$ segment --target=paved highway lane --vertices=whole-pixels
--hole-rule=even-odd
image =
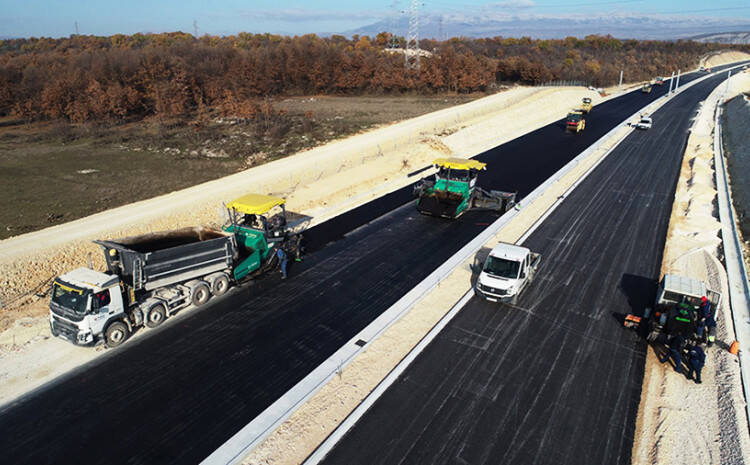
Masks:
[[[632,133],[524,243],[544,255],[535,280],[515,306],[494,304],[474,297],[323,461],[327,464],[411,464],[629,464],[645,361],[645,343],[621,325],[621,317],[650,303],[655,292],[673,197],[688,131],[695,108],[721,80],[713,78],[678,95],[655,114],[653,130]]]
[[[371,205],[363,207],[308,232],[312,253],[304,262],[291,268],[291,279],[282,283],[274,276],[243,287],[128,344],[1,409],[0,414],[0,446],[8,463],[92,462],[173,463],[196,462],[203,459],[357,333],[492,221],[496,215],[471,211],[455,222],[419,216],[411,205],[396,208],[409,200],[409,187]],[[623,118],[657,96],[636,92],[595,107],[586,131],[578,136],[564,134],[558,122],[479,156],[491,165],[481,184],[494,189],[517,189],[522,197]],[[333,237],[341,240],[326,245]]]

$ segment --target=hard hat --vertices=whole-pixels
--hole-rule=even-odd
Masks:
[[[701,298],[701,302],[704,303],[708,300],[707,299],[706,296],[702,296]]]

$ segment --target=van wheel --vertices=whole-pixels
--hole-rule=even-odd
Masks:
[[[226,275],[221,275],[214,280],[212,284],[212,294],[216,296],[220,296],[226,293],[230,286],[229,279]]]
[[[192,304],[196,306],[200,306],[204,304],[208,301],[210,297],[210,292],[207,283],[201,282],[193,288],[192,297]]]
[[[129,337],[130,333],[128,326],[124,323],[119,321],[117,321],[109,325],[105,333],[106,345],[111,348],[116,347],[122,344]]]
[[[167,316],[166,313],[166,307],[162,304],[156,304],[150,308],[148,313],[146,322],[146,326],[150,328],[154,328],[158,326],[163,323]]]

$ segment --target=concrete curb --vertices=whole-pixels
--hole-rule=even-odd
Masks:
[[[750,397],[750,359],[746,359],[750,351],[750,289],[747,272],[743,258],[743,252],[732,205],[731,188],[728,182],[728,176],[722,149],[721,128],[722,97],[717,104],[715,116],[714,147],[715,176],[718,194],[719,212],[726,269],[728,274],[730,310],[734,324],[735,335],[740,345],[739,362],[745,400],[746,425],[750,434],[750,405],[748,401]]]

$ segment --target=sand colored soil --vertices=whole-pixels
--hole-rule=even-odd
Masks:
[[[648,353],[633,453],[633,464],[665,465],[679,463],[711,463],[734,464],[744,463],[743,458],[750,457],[750,446],[738,358],[728,353],[728,345],[734,340],[733,325],[728,303],[728,288],[726,272],[720,260],[720,225],[715,201],[716,195],[714,177],[712,135],[716,102],[728,86],[721,84],[706,100],[694,124],[686,149],[672,211],[662,266],[662,274],[671,273],[692,277],[706,282],[707,286],[722,293],[725,300],[718,313],[717,344],[708,350],[702,385],[695,384],[666,364],[658,363],[664,348],[652,346]],[[741,73],[730,80],[728,98],[750,89],[750,74]]]
[[[701,65],[705,67],[713,67],[736,62],[741,61],[750,60],[750,54],[738,51],[726,51],[716,54],[711,54],[701,60]]]

